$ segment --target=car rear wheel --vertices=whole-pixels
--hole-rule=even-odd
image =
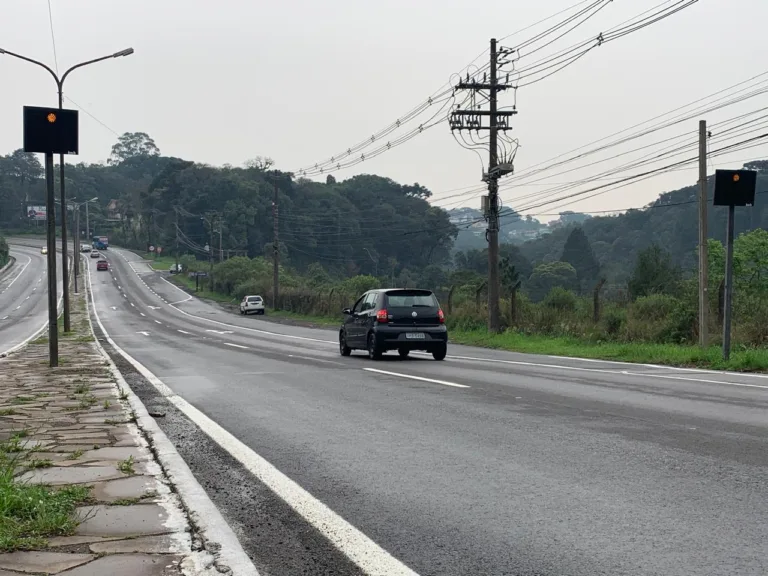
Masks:
[[[410,350],[404,348],[400,348],[398,351],[400,357],[403,358],[407,358],[409,355]]]
[[[375,337],[373,333],[368,335],[367,347],[369,358],[373,360],[377,360],[381,358],[382,352],[378,345],[377,345]]]
[[[346,341],[345,334],[342,332],[340,332],[339,339],[339,348],[341,356],[350,356],[351,352],[351,348],[347,346]]]
[[[432,355],[434,359],[440,361],[444,360],[447,354],[447,346],[445,345],[441,347],[436,349],[432,352]]]

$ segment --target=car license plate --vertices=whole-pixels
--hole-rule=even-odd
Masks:
[[[413,333],[406,333],[405,335],[406,339],[425,339],[425,334],[423,333],[411,332]]]

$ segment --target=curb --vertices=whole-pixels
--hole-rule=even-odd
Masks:
[[[197,529],[206,551],[203,555],[194,553],[181,564],[188,575],[227,574],[234,576],[259,576],[258,571],[242,547],[236,535],[197,480],[184,460],[126,381],[95,333],[93,319],[97,322],[104,338],[116,352],[137,369],[141,376],[150,380],[145,373],[146,369],[134,360],[109,337],[97,314],[90,284],[90,269],[88,269],[89,282],[86,289],[86,304],[90,304],[87,316],[91,330],[94,335],[94,346],[106,360],[117,383],[127,393],[129,404],[136,414],[137,426],[146,437],[161,467],[176,491],[191,521]],[[166,389],[162,394],[166,396],[172,392]]]
[[[2,278],[5,274],[14,265],[16,261],[15,257],[9,255],[9,259],[7,263],[1,268],[0,269],[0,278]]]

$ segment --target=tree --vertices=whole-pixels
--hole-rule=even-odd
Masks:
[[[488,250],[486,248],[481,250],[473,249],[462,252],[457,252],[454,256],[454,265],[457,269],[464,270],[471,270],[478,273],[487,275],[488,267]],[[499,250],[500,262],[505,260],[512,266],[513,266],[522,277],[527,278],[532,273],[533,268],[530,262],[522,253],[519,246],[512,244],[504,243],[499,246]]]
[[[111,154],[108,164],[117,166],[128,159],[143,156],[160,156],[160,151],[153,139],[145,133],[141,132],[126,132],[118,138],[118,142],[112,147]]]
[[[768,230],[758,229],[747,233],[741,234],[734,240],[734,268],[735,284],[752,291],[761,293],[768,291]]]
[[[686,276],[693,276],[698,264],[697,252],[698,240],[698,187],[693,183],[687,186],[660,194],[657,199],[644,208],[627,210],[624,214],[593,217],[580,224],[601,264],[601,275],[606,277],[609,285],[627,282],[631,275],[639,253],[655,243],[669,251],[671,262],[686,271]],[[758,229],[768,229],[768,162],[767,158],[746,163],[745,167],[757,171],[757,191],[754,208],[736,212],[735,230],[736,235]],[[560,258],[566,240],[574,225],[549,226],[551,232],[521,245],[522,254],[532,262],[544,262]],[[708,226],[711,237],[723,242],[726,228],[727,208],[715,206],[708,211]],[[710,178],[708,184],[710,196],[714,186],[714,178]]]
[[[577,273],[580,291],[584,293],[592,289],[599,275],[600,269],[599,264],[592,251],[589,241],[581,227],[577,227],[572,230],[566,241],[560,260],[571,264]]]
[[[244,165],[246,169],[254,169],[259,170],[263,172],[267,171],[274,165],[274,161],[272,158],[264,156],[257,156],[253,158],[245,161]]]
[[[335,185],[337,182],[336,178],[333,175],[329,174],[328,174],[326,178],[326,184],[329,185]]]
[[[638,253],[636,265],[628,283],[629,293],[633,299],[658,293],[669,294],[676,292],[681,274],[679,268],[672,263],[670,254],[655,244]]]
[[[517,294],[521,284],[520,275],[513,264],[511,264],[508,258],[502,258],[499,264],[499,272],[502,291],[509,299],[509,314],[511,322],[514,324],[517,316]]]
[[[552,289],[556,287],[561,287],[567,290],[575,290],[578,286],[578,280],[576,271],[571,264],[564,262],[549,262],[536,267],[530,277],[527,284],[527,291],[533,301],[542,301]]]
[[[744,164],[744,168],[750,170],[761,172],[768,172],[768,160],[757,160]]]

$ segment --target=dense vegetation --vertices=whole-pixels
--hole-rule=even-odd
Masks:
[[[0,235],[0,268],[6,265],[9,259],[9,248],[7,243],[4,237]]]
[[[174,252],[178,241],[180,249],[207,259],[206,245],[213,246],[213,255],[218,259],[220,246],[226,255],[256,257],[273,251],[273,202],[277,188],[278,220],[281,259],[286,265],[303,272],[312,262],[319,262],[335,276],[351,276],[361,273],[396,273],[405,269],[417,270],[430,265],[448,266],[456,228],[450,224],[446,211],[429,205],[430,192],[419,184],[400,185],[387,178],[363,175],[338,182],[330,175],[325,183],[293,179],[291,175],[272,169],[270,159],[258,158],[242,168],[227,166],[217,168],[163,156],[147,134],[125,134],[114,147],[108,165],[80,164],[66,167],[68,196],[81,201],[98,196],[98,203],[90,205],[92,232],[109,235],[114,243],[145,249],[150,245],[161,246],[166,254]],[[34,229],[35,223],[27,221],[25,204],[43,204],[42,169],[36,157],[19,151],[0,159],[0,227]]]
[[[111,235],[111,242],[145,252],[149,246],[161,246],[166,257],[175,255],[177,245],[185,267],[213,272],[203,287],[216,297],[234,299],[253,292],[272,298],[273,200],[277,196],[282,295],[279,307],[307,314],[333,316],[363,290],[380,285],[421,286],[436,290],[449,311],[453,328],[480,332],[485,324],[487,253],[484,242],[455,244],[467,228],[451,224],[448,213],[428,203],[432,193],[418,184],[402,185],[380,176],[362,175],[338,182],[331,176],[319,184],[274,169],[269,158],[257,158],[243,167],[212,167],[161,155],[151,138],[141,132],[121,136],[108,163],[68,166],[68,193],[79,201],[98,196],[90,211],[92,233]],[[501,275],[505,325],[518,334],[566,337],[586,342],[627,342],[690,343],[696,341],[697,188],[691,186],[663,194],[647,207],[616,216],[594,217],[565,212],[552,226],[508,212],[503,230],[539,235],[535,240],[501,245]],[[765,346],[768,341],[768,263],[768,160],[749,163],[748,167],[759,171],[756,207],[737,210],[737,290],[735,302],[735,342],[742,346]],[[42,170],[36,157],[17,151],[0,159],[0,226],[16,231],[36,229],[26,218],[25,206],[42,201]],[[711,275],[710,279],[711,333],[719,334],[720,292],[723,268],[724,209],[709,209]],[[595,289],[600,303],[595,311]]]

